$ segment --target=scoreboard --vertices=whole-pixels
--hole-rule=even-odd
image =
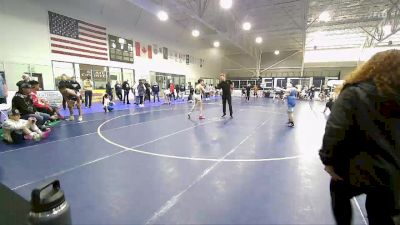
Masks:
[[[123,62],[128,63],[132,63],[134,62],[133,55],[134,54],[133,49],[133,41],[131,40],[111,35],[108,35],[109,49],[110,60],[113,61]]]

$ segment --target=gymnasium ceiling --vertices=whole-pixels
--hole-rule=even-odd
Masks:
[[[189,36],[193,28],[199,29],[201,33],[198,39],[206,45],[212,46],[213,41],[220,40],[221,48],[228,54],[247,54],[255,57],[261,52],[270,52],[275,50],[286,51],[293,51],[305,49],[322,49],[355,48],[379,46],[387,46],[391,40],[391,45],[400,45],[400,16],[400,0],[233,0],[233,7],[226,11],[219,6],[219,0],[127,0],[130,2],[154,14],[156,10],[163,9],[168,12],[170,20],[185,28]],[[324,11],[330,12],[331,20],[327,22],[320,21],[319,16]],[[244,21],[249,21],[253,25],[250,31],[243,31],[241,27]],[[261,36],[264,41],[259,46],[254,40],[256,36]]]

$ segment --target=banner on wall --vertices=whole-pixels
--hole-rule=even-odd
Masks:
[[[81,80],[85,80],[87,77],[91,77],[91,70],[82,70],[81,68],[80,73],[80,78]]]
[[[132,63],[134,62],[133,55],[133,41],[131,40],[111,35],[108,35],[109,45],[110,60],[113,61]]]
[[[106,82],[107,80],[107,73],[104,71],[97,70],[99,71],[94,70],[93,73],[93,80],[95,81],[99,81]]]
[[[38,91],[37,94],[38,98],[42,98],[47,100],[48,102],[49,100],[49,105],[59,107],[62,105],[63,98],[60,92],[58,91]]]

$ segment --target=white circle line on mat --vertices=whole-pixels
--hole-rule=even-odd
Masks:
[[[116,119],[127,116],[133,116],[136,114],[127,114],[125,115],[118,116],[105,121],[97,127],[97,132],[100,138],[112,145],[119,147],[123,149],[142,154],[146,155],[159,157],[166,158],[183,160],[200,161],[204,161],[215,162],[219,161],[224,162],[258,162],[277,161],[297,159],[301,157],[301,155],[290,156],[286,157],[261,158],[249,159],[225,159],[213,158],[191,157],[181,156],[165,154],[154,153],[146,151],[135,149],[131,147],[124,146],[113,141],[107,138],[102,134],[101,129],[104,125]],[[182,130],[175,133],[178,133],[184,131],[203,125],[203,123],[190,127]],[[219,121],[218,120],[214,120],[207,123]],[[157,140],[165,138],[164,137],[160,137]],[[172,135],[164,135],[168,137]]]

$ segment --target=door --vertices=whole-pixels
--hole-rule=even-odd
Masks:
[[[31,75],[31,79],[34,80],[38,81],[41,89],[43,89],[44,85],[43,87],[43,78],[41,73],[32,73]]]
[[[163,82],[165,82],[164,80],[164,76],[162,75],[156,75],[155,78],[155,82],[157,82],[161,90],[165,89],[166,84]]]

